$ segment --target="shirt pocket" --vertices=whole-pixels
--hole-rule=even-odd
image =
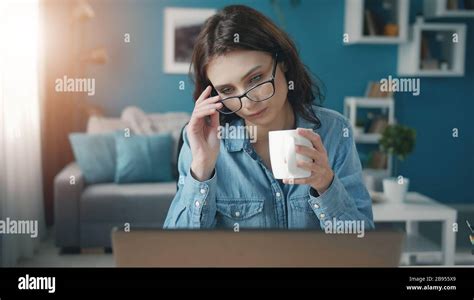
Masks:
[[[237,226],[240,228],[251,228],[264,227],[265,224],[263,211],[264,199],[230,199],[228,198],[222,199],[217,198],[216,201],[216,206],[217,212],[216,216],[217,222],[217,227],[230,228],[234,228]]]
[[[288,219],[288,224],[290,228],[299,229],[320,229],[320,222],[312,208],[309,203],[310,197],[309,195],[305,195],[301,196],[295,196],[288,199],[289,204]]]
[[[309,195],[303,195],[301,196],[294,196],[290,198],[289,199],[290,207],[294,210],[296,211],[310,213],[314,214],[314,212],[309,203],[310,197]]]

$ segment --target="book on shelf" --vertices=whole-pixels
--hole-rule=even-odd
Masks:
[[[449,10],[470,10],[474,9],[474,1],[472,0],[448,0],[446,4],[446,9]]]
[[[377,151],[373,151],[369,154],[369,158],[368,165],[370,169],[387,169],[387,155],[384,153],[380,151],[376,150]]]
[[[421,60],[428,59],[432,58],[431,57],[431,54],[428,40],[426,36],[422,36],[421,42],[420,53]]]
[[[374,17],[371,11],[367,9],[364,12],[365,17],[364,18],[365,26],[364,30],[364,34],[367,35],[373,36],[377,35],[376,25],[375,22]]]
[[[464,1],[465,7],[465,9],[468,10],[474,10],[474,0],[466,0]]]
[[[371,124],[374,118],[374,113],[370,112],[368,112],[367,115],[367,117],[364,123],[363,133],[367,133],[369,130],[371,126]]]
[[[385,36],[396,37],[399,35],[399,27],[397,24],[389,23],[384,26],[384,34]]]
[[[365,96],[365,97],[370,98],[390,98],[394,95],[392,91],[382,91],[380,82],[370,81],[369,81],[366,89]]]
[[[368,130],[368,133],[376,133],[380,134],[383,133],[383,132],[388,125],[388,121],[386,117],[384,116],[382,116],[378,115],[380,116],[375,116],[372,120],[370,126]]]
[[[450,10],[457,10],[458,8],[458,0],[448,0],[446,4],[447,4],[447,9]]]
[[[421,69],[426,70],[437,70],[440,68],[439,65],[439,61],[436,59],[425,59],[421,61]]]

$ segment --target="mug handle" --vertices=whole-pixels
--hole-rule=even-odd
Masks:
[[[296,153],[295,144],[296,142],[294,137],[292,136],[288,136],[285,138],[286,148],[286,155],[287,169],[288,173],[294,173],[294,170],[289,166],[295,166],[296,164]]]

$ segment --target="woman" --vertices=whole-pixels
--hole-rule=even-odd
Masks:
[[[242,5],[227,6],[206,21],[196,41],[192,59],[192,65],[195,82],[195,106],[189,123],[183,132],[184,141],[179,157],[179,174],[178,191],[172,203],[165,222],[164,228],[325,228],[329,221],[362,221],[367,229],[373,227],[371,200],[362,180],[361,166],[352,136],[352,130],[347,120],[337,112],[314,105],[315,100],[321,101],[320,88],[315,84],[298,56],[295,45],[287,35],[261,13]],[[276,180],[273,176],[269,157],[268,131],[296,129],[300,135],[310,140],[313,147],[297,146],[296,152],[309,157],[311,162],[298,161],[298,167],[311,171],[309,178]],[[253,125],[257,130],[252,143],[249,138],[218,138],[219,125],[224,125],[248,128]]]

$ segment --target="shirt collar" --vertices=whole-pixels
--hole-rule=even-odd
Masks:
[[[250,140],[247,138],[242,139],[230,138],[226,138],[225,136],[223,137],[225,146],[228,152],[236,152],[241,151],[244,147],[248,147],[250,144]],[[314,128],[315,124],[309,121],[297,114],[295,114],[296,120],[296,128]],[[245,126],[245,122],[241,117],[232,121],[228,126],[234,126],[238,127],[241,126]]]
[[[242,139],[230,138],[229,138],[225,136],[223,137],[226,148],[228,152],[236,152],[242,150],[244,146],[248,140],[247,138]],[[234,120],[228,125],[231,126],[236,126],[234,127],[244,126],[245,124],[244,120],[241,118],[239,118]]]

